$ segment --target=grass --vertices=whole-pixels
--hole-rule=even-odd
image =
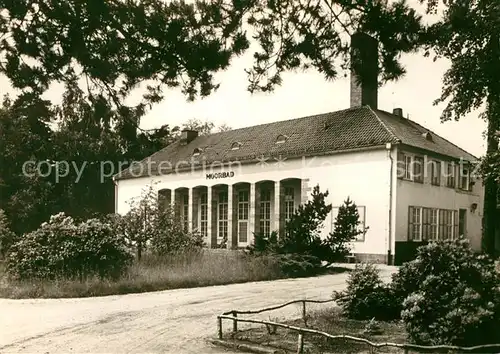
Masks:
[[[0,297],[7,298],[68,298],[101,296],[145,292],[181,288],[188,288],[279,279],[285,278],[274,258],[268,257],[251,257],[239,252],[234,252],[223,250],[204,250],[200,252],[184,254],[161,258],[148,255],[143,257],[140,263],[135,263],[123,277],[116,281],[105,280],[94,277],[81,281],[62,279],[51,281],[33,281],[13,282],[8,280],[2,264],[0,262]],[[334,269],[336,273],[346,269]]]
[[[307,327],[313,329],[320,330],[332,334],[344,334],[367,339],[373,342],[382,343],[380,342],[406,343],[406,333],[401,322],[379,322],[381,330],[381,334],[367,334],[363,332],[366,326],[369,321],[350,320],[342,316],[338,307],[334,307],[327,310],[323,310],[311,313],[308,319]],[[297,348],[297,333],[286,329],[278,328],[275,334],[269,334],[265,326],[261,326],[238,332],[234,335],[234,339],[240,340],[247,343],[263,345],[287,352],[296,352]],[[305,335],[304,338],[305,343],[304,348],[309,353],[340,353],[344,354],[359,353],[370,353],[370,349],[368,345],[346,340],[329,340],[324,337],[317,335]],[[373,353],[403,353],[401,349],[385,347],[387,348],[374,349]],[[281,322],[299,327],[304,327],[304,322],[301,320],[293,320]]]

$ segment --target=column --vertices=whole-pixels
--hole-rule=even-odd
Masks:
[[[174,211],[175,203],[175,189],[171,189],[170,192],[171,196],[170,197],[170,206],[172,210],[173,211]]]
[[[301,179],[301,204],[307,203],[311,189],[309,186],[309,179]]]
[[[280,185],[282,184],[278,181],[276,181],[274,187],[274,210],[273,225],[271,229],[271,233],[273,231],[277,231],[279,234],[280,228],[280,223],[281,201],[281,190]]]
[[[228,206],[227,221],[228,225],[227,230],[227,249],[233,249],[237,248],[237,242],[235,245],[233,238],[233,209],[234,211],[233,204],[233,187],[232,185],[228,185],[227,190],[227,194],[228,200],[227,204]]]
[[[208,249],[213,247],[212,242],[212,187],[208,185],[207,190],[207,231],[206,241]]]
[[[192,232],[193,230],[193,188],[188,188],[188,232]]]
[[[248,237],[249,245],[253,245],[254,243],[254,234],[256,230],[255,226],[256,218],[256,192],[255,183],[250,183],[249,200],[249,233]]]

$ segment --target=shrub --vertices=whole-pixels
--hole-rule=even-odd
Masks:
[[[76,225],[73,219],[61,213],[51,217],[48,223],[44,223],[36,230],[24,236],[11,247],[6,263],[8,275],[18,280],[35,278],[39,279],[74,278],[82,279],[89,276],[109,277],[115,278],[122,274],[132,262],[132,256],[128,253],[123,238],[108,224],[95,219],[91,219],[83,223]]]
[[[399,314],[398,312],[399,308],[394,305],[391,288],[385,285],[380,278],[378,269],[373,264],[367,264],[363,265],[357,265],[355,269],[351,272],[347,281],[347,290],[340,292],[334,291],[333,298],[342,309],[344,315],[350,318],[360,320],[374,319],[379,320],[390,320],[398,318]]]
[[[330,237],[327,241],[320,238],[320,230],[326,218],[332,210],[332,205],[325,202],[328,192],[321,193],[318,185],[313,190],[311,199],[297,209],[285,226],[285,231],[282,237],[278,237],[277,233],[273,232],[268,236],[257,233],[254,238],[254,244],[248,248],[248,252],[255,255],[271,253],[290,256],[280,258],[284,262],[283,267],[290,270],[294,274],[302,273],[305,268],[309,273],[316,266],[316,273],[323,269],[322,262],[330,263],[342,259],[349,251],[348,243],[359,233],[356,228],[359,223],[359,216],[356,211],[351,213],[352,205],[356,208],[355,204],[348,204],[345,208],[347,217],[339,216],[343,220],[342,227],[349,228],[348,237],[343,232],[341,236]]]
[[[486,256],[473,253],[467,240],[459,239],[453,241],[432,243],[418,248],[417,259],[402,266],[399,274],[395,277],[393,287],[401,300],[405,293],[407,296],[403,303],[402,319],[404,320],[407,332],[412,341],[418,344],[429,345],[446,344],[464,346],[472,346],[497,342],[500,325],[500,276],[495,270],[494,261]]]
[[[150,248],[153,253],[160,255],[164,255],[183,250],[188,251],[194,249],[200,249],[203,245],[203,237],[198,233],[191,233],[184,229],[183,224],[175,214],[171,207],[166,207],[161,200],[156,197],[157,192],[150,186],[142,192],[141,196],[130,202],[131,207],[129,212],[122,217],[115,216],[114,219],[130,246],[136,248],[139,262],[144,251]]]
[[[281,272],[289,277],[301,277],[314,275],[318,273],[319,269],[322,269],[321,262],[317,257],[305,254],[304,255],[294,254],[283,254],[276,256]]]
[[[6,216],[3,210],[0,209],[0,257],[4,258],[12,245],[16,240],[16,234],[11,230]]]

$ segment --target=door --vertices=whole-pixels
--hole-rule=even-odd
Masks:
[[[466,236],[466,218],[467,210],[465,209],[459,209],[459,221],[458,230],[459,228],[458,235],[461,236]]]
[[[243,190],[238,192],[238,247],[244,247],[248,246],[248,234],[249,212],[249,190]]]

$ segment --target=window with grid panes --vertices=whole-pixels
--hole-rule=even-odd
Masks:
[[[409,209],[409,239],[415,241],[421,241],[422,239],[422,208],[420,207],[410,206]]]
[[[413,166],[413,180],[414,182],[423,183],[424,179],[424,170],[423,172],[424,164],[424,158],[420,156],[416,156],[414,157]]]
[[[238,192],[238,220],[248,220],[249,210],[249,191],[245,190]]]
[[[455,176],[456,174],[456,169],[454,163],[450,162],[447,165],[447,187],[454,188],[455,188],[456,182]]]
[[[208,206],[207,201],[208,203],[207,197],[207,193],[202,193],[200,197],[200,231],[203,237],[207,237],[208,219]]]
[[[187,232],[188,230],[188,222],[189,204],[189,195],[185,194],[183,196],[183,216],[182,216],[184,231]]]
[[[295,191],[293,187],[285,187],[285,203],[284,207],[285,217],[285,222],[288,222],[294,213],[295,204],[294,203],[294,195]]]
[[[431,184],[439,186],[441,181],[441,162],[439,161],[433,160],[431,163]]]
[[[217,234],[219,239],[226,239],[228,235],[228,196],[227,192],[220,192],[218,195],[218,232]]]
[[[260,220],[259,224],[260,228],[260,232],[264,235],[268,236],[270,235],[271,215],[271,190],[267,188],[263,188],[260,192]]]

